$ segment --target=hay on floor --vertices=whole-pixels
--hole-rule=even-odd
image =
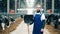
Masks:
[[[56,29],[52,26],[54,26],[51,22],[51,25],[48,25],[46,24],[45,28],[49,30],[48,31],[52,34],[60,34],[60,30]],[[59,25],[58,27],[60,27]]]

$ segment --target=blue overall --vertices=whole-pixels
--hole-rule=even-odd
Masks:
[[[41,15],[39,14],[35,14],[34,21],[33,33],[34,34],[44,34],[41,32],[42,24],[41,19]]]

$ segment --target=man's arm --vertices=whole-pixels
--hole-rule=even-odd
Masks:
[[[45,24],[45,15],[43,13],[41,17],[42,25],[41,32],[45,31],[44,30]]]
[[[42,24],[42,28],[46,27],[45,26],[45,15],[43,13],[41,17]]]
[[[45,20],[42,20],[42,29],[44,29],[45,25]]]

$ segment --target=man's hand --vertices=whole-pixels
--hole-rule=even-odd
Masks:
[[[43,30],[45,29],[41,29],[41,32],[45,31]]]

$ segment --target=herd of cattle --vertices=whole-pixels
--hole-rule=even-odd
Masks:
[[[49,24],[53,23],[55,29],[60,29],[58,26],[60,25],[60,15],[52,14],[50,15],[49,14],[45,15],[46,17],[46,21],[47,25],[51,25]]]
[[[4,15],[0,15],[0,29],[1,27],[4,31],[6,26],[8,28],[9,28],[12,21],[14,24],[15,20],[15,18],[14,20],[12,16],[9,17]]]
[[[15,20],[13,16],[0,15],[0,29],[1,27],[4,31],[6,26],[8,28],[9,28],[11,23],[15,23],[16,20]],[[48,26],[49,25],[52,23],[53,23],[54,27],[54,28],[58,28],[58,25],[60,25],[60,15],[56,15],[52,14],[51,15],[45,14],[46,18],[45,24],[46,22]],[[19,17],[24,18],[24,22],[31,25],[32,23],[33,25],[34,21],[33,17],[34,19],[33,15],[23,15],[25,16],[22,15]]]

